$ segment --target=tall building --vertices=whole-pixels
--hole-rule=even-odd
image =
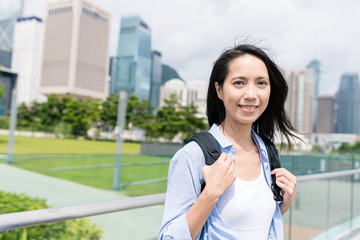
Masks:
[[[287,101],[285,105],[285,108],[291,122],[296,129],[301,133],[311,133],[313,129],[314,124],[313,119],[313,107],[314,101],[313,97],[314,91],[313,92],[314,83],[314,73],[313,69],[308,69],[300,71],[290,71],[286,72],[285,76],[289,87],[289,91]]]
[[[47,6],[44,31],[43,57],[40,86],[40,92],[46,95],[53,93],[60,96],[69,93],[76,97],[106,98],[107,88],[107,81],[109,62],[108,51],[109,47],[110,15],[98,7],[83,0],[60,0],[62,1],[49,2]]]
[[[312,69],[313,69],[314,73],[314,77],[313,88],[314,92],[313,93],[313,103],[314,101],[313,108],[313,114],[312,112],[313,118],[313,123],[315,123],[317,119],[318,98],[319,92],[320,78],[321,72],[321,68],[320,70],[321,65],[319,61],[317,60],[312,60],[307,66],[307,68]],[[316,131],[316,124],[314,124],[314,131]]]
[[[196,106],[199,114],[198,117],[201,117],[206,118],[206,110],[207,90],[207,83],[203,81],[199,80],[193,80],[186,83],[187,93],[187,105],[189,105],[192,103]]]
[[[11,65],[11,60],[13,44],[14,30],[15,24],[17,18],[22,16],[23,12],[24,0],[0,0],[0,64],[10,69]]]
[[[182,80],[178,79],[173,79],[168,81],[163,85],[161,86],[160,91],[160,108],[164,106],[165,104],[164,98],[165,99],[169,99],[172,94],[175,94],[180,101],[179,101],[182,105],[186,105],[187,101],[186,99],[187,97],[187,92],[186,85]]]
[[[152,54],[152,67],[151,78],[150,97],[150,104],[156,109],[158,109],[160,105],[160,91],[162,76],[162,68],[161,57],[161,53],[157,51],[153,51]]]
[[[336,95],[337,114],[336,123],[336,133],[345,133],[360,134],[360,93],[359,78],[357,73],[344,73],[341,78],[339,89]]]
[[[114,88],[114,92],[117,93],[121,90],[125,90],[129,97],[133,92],[140,98],[145,99],[149,99],[150,95],[151,75],[151,63],[152,59],[151,44],[151,28],[138,16],[127,17],[122,18],[119,38],[116,64],[116,68]]]
[[[335,131],[335,97],[333,96],[329,96],[323,95],[325,96],[319,96],[318,99],[317,117],[316,126],[316,133],[334,133]]]
[[[41,19],[36,17],[27,17],[25,18],[18,18],[15,28],[12,63],[12,71],[18,72],[17,89],[17,104],[24,102],[28,105],[35,100],[42,100],[39,91],[41,59],[42,41],[42,33],[43,27]]]
[[[0,116],[4,116],[9,115],[9,114],[11,107],[11,103],[13,95],[13,91],[16,87],[17,78],[17,74],[11,71],[11,70],[0,66],[0,87],[1,91],[0,102]]]

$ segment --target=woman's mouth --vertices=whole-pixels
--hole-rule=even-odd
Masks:
[[[239,105],[239,106],[241,109],[242,110],[245,112],[250,113],[254,112],[258,106],[250,105]]]

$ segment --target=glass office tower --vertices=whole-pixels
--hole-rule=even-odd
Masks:
[[[117,93],[121,90],[125,90],[129,97],[133,92],[140,98],[149,99],[150,95],[151,75],[151,60],[152,56],[151,51],[151,30],[147,24],[138,16],[127,17],[121,19],[121,25],[116,62],[115,76],[113,86],[115,87],[112,89],[113,93]]]
[[[1,54],[0,61],[0,65],[10,68],[12,52],[13,44],[14,31],[15,25],[17,18],[22,16],[23,10],[23,0],[0,0],[0,56]]]
[[[354,73],[347,73],[342,75],[340,84],[338,92],[336,96],[337,111],[336,130],[337,133],[341,133],[360,134],[360,102],[359,79],[358,74]]]

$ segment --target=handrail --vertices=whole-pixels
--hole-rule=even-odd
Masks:
[[[92,203],[62,207],[28,211],[4,214],[0,216],[0,232],[6,232],[12,229],[27,227],[68,220],[114,212],[163,204],[165,201],[165,193],[155,194],[109,201]],[[352,170],[347,170],[316,174],[297,176],[297,183],[315,180],[327,179],[329,178],[347,176],[356,174],[360,174],[360,169],[350,169]]]
[[[0,215],[0,232],[6,232],[12,229],[27,227],[74,219],[97,215],[138,208],[162,204],[165,202],[165,192],[160,194],[155,194],[109,201],[100,202],[84,204],[53,208],[11,213]]]

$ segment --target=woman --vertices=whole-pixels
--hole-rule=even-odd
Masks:
[[[169,175],[163,220],[158,239],[249,239],[253,240],[274,239],[283,239],[283,229],[282,216],[293,204],[295,200],[296,177],[284,168],[275,169],[271,173],[265,145],[262,138],[274,139],[275,129],[285,138],[291,148],[290,138],[296,137],[292,132],[296,132],[287,118],[284,107],[288,89],[286,82],[279,68],[267,55],[264,51],[252,45],[243,44],[228,50],[223,53],[214,64],[210,79],[207,100],[207,110],[208,122],[211,127],[209,131],[218,141],[222,153],[217,161],[212,165],[205,165],[203,152],[196,142],[190,142],[175,154],[169,166]],[[271,174],[276,174],[276,183],[282,190],[283,202],[274,201],[271,189]],[[205,188],[201,192],[201,185],[203,181],[207,182]]]

